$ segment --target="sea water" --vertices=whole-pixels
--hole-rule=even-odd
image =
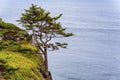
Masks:
[[[39,5],[47,10],[49,10],[53,16],[57,15],[61,13],[63,14],[62,18],[59,20],[63,26],[63,27],[67,27],[67,32],[73,32],[74,36],[69,38],[55,39],[58,41],[66,42],[69,44],[67,48],[68,49],[60,49],[57,51],[50,51],[49,54],[49,70],[51,71],[53,78],[53,80],[120,80],[120,19],[119,0],[65,0],[49,0],[51,1],[45,0],[31,0],[27,1],[21,0],[16,1],[12,0],[12,1],[5,0],[1,3],[3,3],[7,5],[2,5],[0,12],[0,17],[4,18],[2,19],[8,22],[12,22],[20,26],[19,24],[14,21],[18,19],[19,19],[20,15],[23,11],[24,9],[29,7],[32,3]]]

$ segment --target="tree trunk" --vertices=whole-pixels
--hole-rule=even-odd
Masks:
[[[46,44],[42,43],[44,44],[43,50],[43,54],[44,58],[43,57],[44,61],[44,66],[41,66],[45,68],[45,71],[43,68],[42,71],[44,78],[46,78],[46,80],[52,80],[52,76],[51,73],[48,68],[48,57]],[[33,44],[34,46],[39,47],[37,39],[35,33],[34,28],[32,28],[33,34],[32,38]],[[39,49],[39,48],[38,47],[38,49]]]
[[[44,54],[43,52],[44,56],[45,60],[44,58],[44,64],[46,68],[47,73],[48,71],[48,59],[47,48],[45,46],[44,50]]]
[[[45,46],[44,50],[44,54],[43,52],[44,56],[45,60],[44,58],[44,64],[46,69],[44,75],[45,73],[46,79],[47,80],[52,80],[52,76],[51,73],[48,68],[48,59],[47,48]]]

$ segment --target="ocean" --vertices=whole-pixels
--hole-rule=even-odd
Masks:
[[[59,21],[60,21],[64,28],[65,27],[66,27],[68,32],[73,32],[74,36],[67,38],[57,39],[57,41],[67,42],[69,44],[67,48],[68,49],[60,49],[57,51],[50,51],[49,54],[49,70],[51,71],[53,78],[53,80],[120,80],[120,10],[119,5],[120,1],[118,0],[65,0],[67,1],[59,0],[49,0],[51,1],[43,0],[31,0],[27,1],[21,0],[16,1],[14,0],[11,1],[7,0],[3,0],[5,1],[0,1],[2,2],[0,6],[0,16],[4,21],[13,23],[19,26],[22,26],[15,21],[19,19],[19,18],[24,9],[29,8],[30,4],[34,3],[41,6],[43,8],[50,11],[53,16],[59,15],[61,12],[63,15]]]

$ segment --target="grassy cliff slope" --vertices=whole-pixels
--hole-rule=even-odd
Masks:
[[[29,43],[25,41],[18,42],[10,41],[6,41],[0,40],[0,80],[45,80],[40,72],[38,68],[41,64],[42,65],[43,62],[41,56],[39,54],[38,50],[33,46]]]

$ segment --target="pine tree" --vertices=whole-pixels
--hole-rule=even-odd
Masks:
[[[48,52],[47,54],[48,49],[57,50],[61,47],[64,48],[66,48],[67,44],[68,43],[63,43],[59,42],[51,43],[50,41],[54,38],[58,38],[69,37],[73,35],[72,33],[67,33],[65,32],[66,28],[63,28],[60,23],[61,22],[56,21],[63,15],[61,14],[59,15],[54,17],[50,16],[50,12],[46,11],[42,8],[36,5],[32,4],[30,8],[29,9],[25,9],[25,11],[26,12],[22,13],[22,18],[21,16],[19,20],[16,20],[23,25],[21,26],[24,26],[27,30],[31,30],[32,32],[32,44],[36,46],[40,51],[40,53],[42,53],[44,61],[44,65],[46,69],[46,72],[50,72],[48,70]],[[48,75],[47,73],[46,75]]]

